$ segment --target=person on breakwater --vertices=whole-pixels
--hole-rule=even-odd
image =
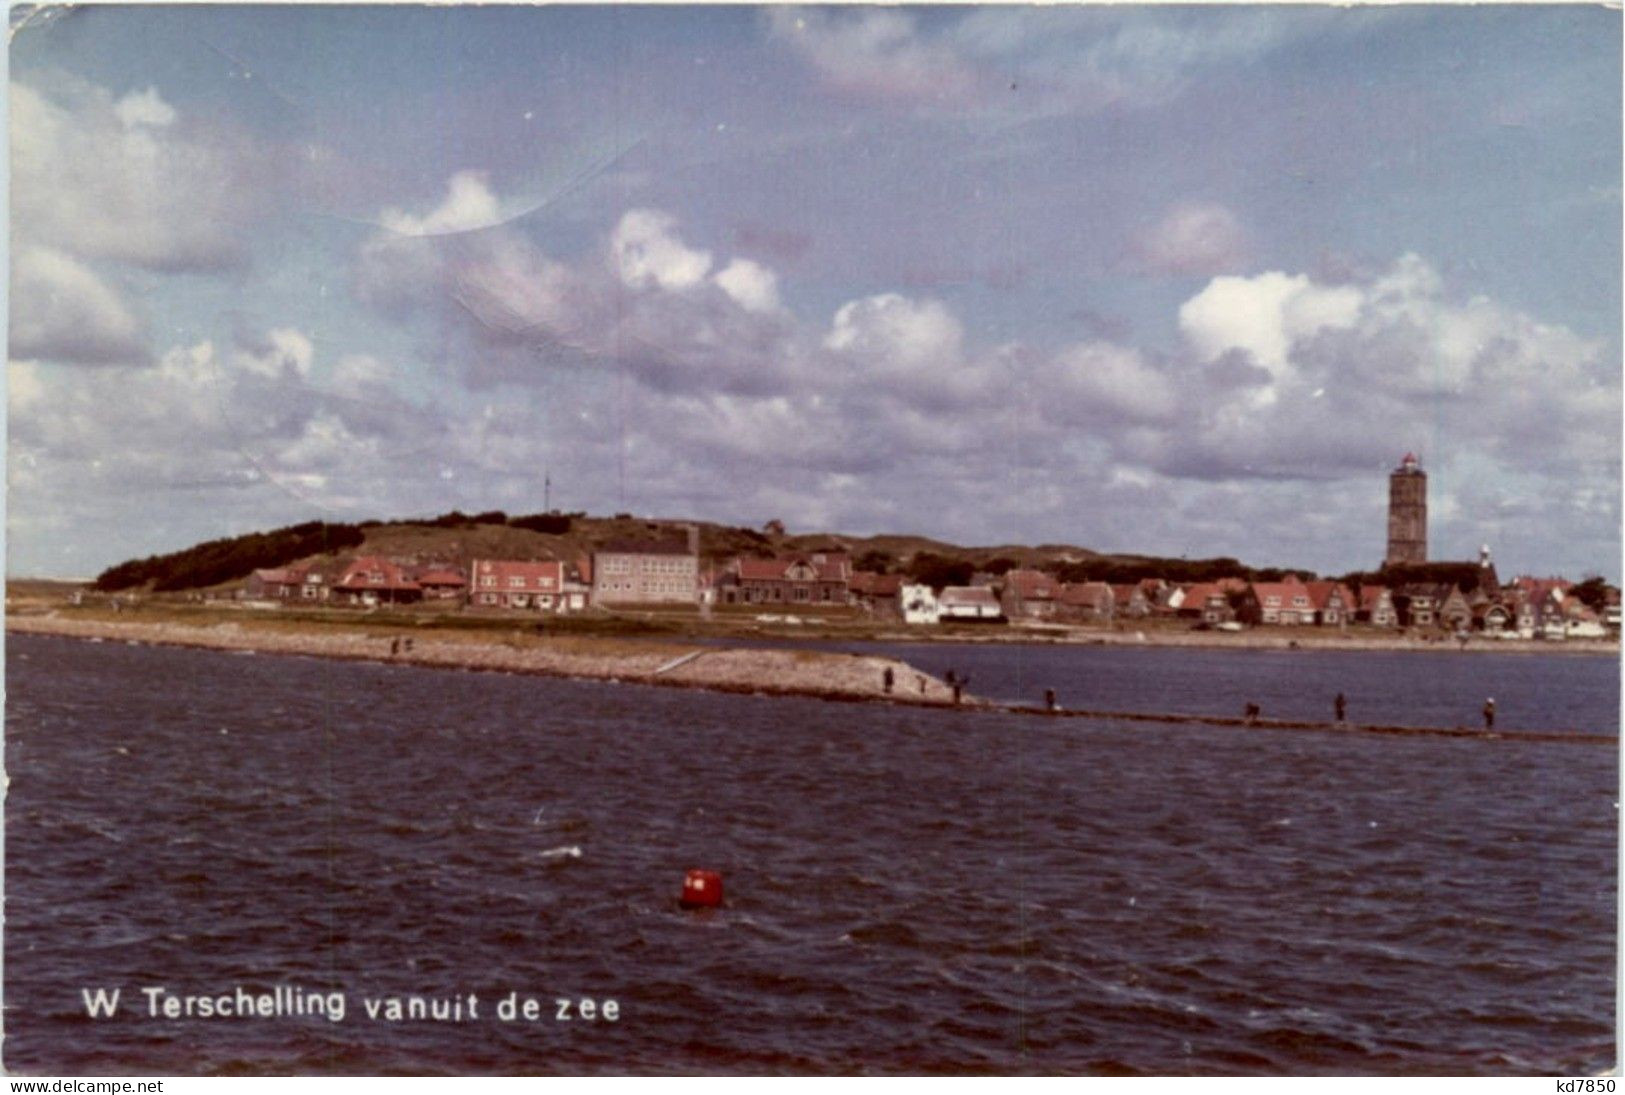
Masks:
[[[883,672],[882,679],[884,692],[888,695],[892,693],[895,679],[893,669],[888,665]]]
[[[1335,721],[1341,723],[1345,721],[1347,701],[1345,696],[1342,692],[1338,692],[1335,697],[1334,702]]]
[[[1255,702],[1248,702],[1244,708],[1244,718],[1248,724],[1252,724],[1256,722],[1261,715],[1261,706]]]
[[[1495,718],[1495,702],[1493,698],[1487,698],[1482,711],[1485,729],[1493,729]]]
[[[1055,690],[1052,688],[1045,690],[1045,703],[1046,709],[1053,712],[1059,710]]]

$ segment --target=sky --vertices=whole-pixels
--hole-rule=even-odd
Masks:
[[[6,565],[11,576],[87,577],[121,560],[287,523],[552,507],[851,533],[909,532],[968,544],[1043,543],[1340,572],[1377,567],[1385,551],[1387,474],[1411,451],[1430,473],[1430,558],[1471,559],[1488,543],[1502,573],[1621,576],[1621,12],[1600,6],[1310,7],[224,7],[13,8],[8,80],[10,241]]]

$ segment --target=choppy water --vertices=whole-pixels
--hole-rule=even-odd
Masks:
[[[1608,747],[1213,730],[887,708],[30,637],[7,638],[5,1066],[20,1072],[720,1072],[1583,1073],[1613,1064],[1618,757]],[[345,992],[347,1019],[151,1019],[140,986],[216,995],[239,985]],[[511,992],[618,1001],[617,1022],[495,1021],[494,1002]],[[363,996],[470,994],[482,1001],[478,1023],[369,1021]],[[1148,679],[1222,690],[1222,675],[1182,652],[1115,652]],[[674,904],[686,866],[722,869],[730,904],[717,912],[683,913]],[[1314,655],[1355,688],[1393,687],[1393,673],[1352,656]],[[80,988],[124,986],[117,1017],[89,1021]],[[1617,701],[1575,713],[1590,728],[1617,724]],[[1161,686],[1125,706],[1168,709]]]

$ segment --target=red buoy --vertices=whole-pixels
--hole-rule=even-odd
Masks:
[[[718,907],[723,904],[723,885],[721,873],[713,870],[690,869],[685,876],[680,904],[685,909]]]

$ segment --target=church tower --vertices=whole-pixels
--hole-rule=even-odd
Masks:
[[[1385,565],[1418,564],[1427,561],[1427,478],[1414,455],[1407,453],[1400,465],[1390,476],[1390,497],[1388,527],[1388,543]]]

